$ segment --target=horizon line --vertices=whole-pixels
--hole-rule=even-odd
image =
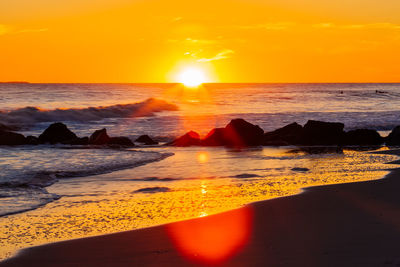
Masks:
[[[207,85],[207,84],[211,85],[220,84],[400,84],[400,80],[396,82],[212,82],[202,83],[202,85]],[[175,82],[40,82],[18,81],[0,81],[0,84],[165,84],[178,85],[183,83]]]

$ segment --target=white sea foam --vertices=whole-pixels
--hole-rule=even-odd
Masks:
[[[48,110],[41,109],[37,107],[26,107],[13,110],[0,112],[0,122],[5,124],[30,125],[41,122],[72,121],[84,122],[95,121],[110,118],[145,117],[154,115],[154,113],[164,111],[174,111],[179,110],[177,106],[163,100],[159,100],[152,98],[150,98],[142,102],[131,104],[120,104],[108,106],[103,106],[83,108],[72,108]]]
[[[132,168],[163,159],[173,154],[167,153],[147,152],[132,150],[102,149],[68,149],[61,147],[37,146],[39,147],[0,148],[0,216],[13,213],[29,210],[45,204],[60,197],[53,194],[49,194],[44,187],[48,186],[54,183],[59,179],[73,177],[78,177],[106,173],[127,168]]]

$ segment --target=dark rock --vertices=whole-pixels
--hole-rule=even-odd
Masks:
[[[225,132],[225,128],[213,128],[202,141],[201,144],[205,146],[223,146],[228,145],[228,143],[225,137],[226,136]]]
[[[191,131],[180,137],[168,144],[169,145],[177,146],[182,147],[192,146],[196,146],[200,145],[200,138],[199,134],[193,131]]]
[[[314,154],[343,154],[343,150],[342,146],[311,146],[309,147],[299,147],[288,152],[291,152],[289,153]]]
[[[264,136],[263,145],[270,146],[276,146],[292,144],[298,144],[302,135],[303,131],[303,127],[295,122],[278,129],[271,132],[268,132],[264,134]]]
[[[202,145],[207,146],[231,146],[236,147],[257,146],[263,144],[263,137],[264,131],[258,126],[250,123],[242,119],[234,119],[224,128],[216,128],[210,131],[208,135],[202,141]]]
[[[20,130],[19,127],[7,125],[0,123],[0,131],[7,131],[9,132],[16,131]]]
[[[232,176],[230,177],[234,178],[252,178],[261,177],[261,176],[256,174],[242,173],[244,174],[240,174]]]
[[[26,139],[26,144],[31,145],[38,145],[40,143],[38,138],[34,136],[27,136]]]
[[[133,147],[134,145],[134,143],[127,137],[111,137],[108,143],[106,144],[114,145],[118,145],[122,146]]]
[[[338,123],[317,121],[309,120],[304,126],[302,135],[300,139],[299,143],[305,145],[336,145],[344,143],[344,130],[343,132],[344,124],[342,123]]]
[[[109,137],[105,128],[104,128],[100,130],[96,130],[89,138],[89,144],[94,145],[104,145],[110,142],[110,137]]]
[[[171,189],[167,187],[146,187],[148,188],[143,188],[133,191],[133,193],[154,193],[167,192],[171,191]]]
[[[285,141],[281,140],[266,140],[268,141],[264,141],[263,144],[265,146],[287,146],[291,145],[291,144]]]
[[[53,144],[57,143],[61,143],[69,140],[76,139],[77,137],[73,132],[69,130],[65,124],[61,123],[52,123],[39,137],[39,142],[42,143],[49,143]]]
[[[396,126],[391,132],[385,139],[386,143],[386,145],[391,146],[395,146],[400,145],[400,126]]]
[[[368,129],[356,129],[358,130],[353,130],[346,133],[345,136],[345,144],[348,145],[378,145],[383,144],[384,140],[379,134],[377,131]]]
[[[142,135],[136,139],[135,142],[141,143],[145,145],[156,145],[159,143],[157,142],[152,139],[147,135]]]
[[[89,138],[87,137],[78,138],[80,137],[74,139],[68,140],[63,142],[63,144],[76,145],[88,145],[89,143]]]
[[[22,134],[6,131],[0,131],[0,145],[22,145],[26,144],[26,139]]]
[[[301,172],[306,172],[310,170],[307,168],[295,167],[291,169],[292,171]]]
[[[254,125],[242,119],[233,119],[225,128],[225,138],[227,139],[228,145],[235,146],[257,146],[262,144],[264,131],[258,125]]]

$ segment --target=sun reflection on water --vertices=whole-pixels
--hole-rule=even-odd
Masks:
[[[207,163],[209,160],[209,156],[207,152],[201,151],[203,152],[198,152],[197,155],[197,159],[199,163]]]

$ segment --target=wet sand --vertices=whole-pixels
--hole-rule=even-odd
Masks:
[[[400,266],[400,170],[394,170],[383,179],[371,181],[306,188],[302,194],[255,203],[240,209],[206,217],[144,229],[88,238],[66,241],[25,249],[16,256],[0,263],[0,266],[186,266],[195,265],[256,266]],[[391,152],[399,155],[399,151]]]

